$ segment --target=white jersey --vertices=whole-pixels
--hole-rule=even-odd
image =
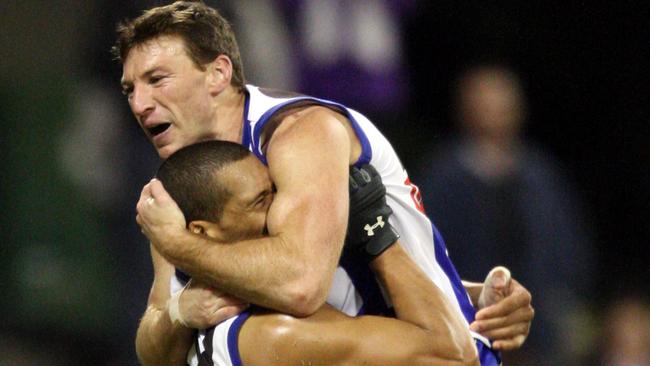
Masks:
[[[442,291],[449,299],[468,324],[474,320],[475,311],[458,275],[449,258],[442,238],[435,227],[424,213],[418,187],[411,183],[408,176],[391,144],[365,116],[340,104],[330,101],[247,85],[242,144],[250,149],[263,163],[268,164],[260,140],[264,126],[278,110],[295,103],[313,103],[331,108],[345,115],[350,122],[362,146],[362,152],[355,165],[371,164],[381,176],[387,192],[387,202],[394,212],[389,221],[400,235],[400,243],[413,260]],[[351,316],[363,314],[384,315],[390,314],[389,306],[369,268],[362,268],[342,261],[336,272],[327,302],[334,307]],[[239,327],[250,314],[245,313],[219,325],[213,330],[199,332],[198,339],[188,357],[189,365],[241,365],[236,347],[236,338]],[[489,341],[478,334],[473,333],[480,351],[490,346]],[[175,278],[173,289],[178,289],[180,284]],[[482,365],[497,365],[498,362],[486,362]]]

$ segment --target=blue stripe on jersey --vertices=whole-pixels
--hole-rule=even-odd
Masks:
[[[501,365],[501,361],[500,352],[490,348],[479,340],[475,341],[478,353],[481,366],[497,366]]]
[[[267,160],[261,149],[260,138],[264,126],[275,113],[282,108],[295,103],[305,101],[311,101],[324,106],[338,110],[345,113],[345,115],[351,123],[354,130],[362,146],[362,151],[358,161],[354,164],[358,166],[369,163],[372,157],[372,151],[371,146],[367,137],[357,122],[353,117],[346,107],[340,104],[316,98],[308,97],[299,97],[277,105],[267,111],[263,114],[255,125],[252,138],[252,145],[247,144],[243,140],[242,145],[251,148],[251,150],[263,164],[268,165]],[[248,121],[248,112],[246,111],[246,116],[245,120]]]
[[[237,316],[237,319],[234,320],[229,329],[227,339],[228,348],[232,364],[232,366],[242,366],[242,363],[239,351],[238,344],[238,338],[239,332],[244,322],[249,318],[251,314],[250,310],[246,310]]]
[[[250,123],[247,118],[249,112],[250,98],[250,94],[247,90],[245,93],[244,114],[242,132],[242,145],[252,151],[251,138]]]
[[[449,279],[454,291],[456,298],[467,321],[470,323],[474,321],[475,311],[474,307],[470,302],[466,291],[456,270],[448,257],[446,247],[441,235],[433,223],[431,223],[434,237],[434,246],[436,261],[443,270]]]
[[[344,252],[340,259],[339,265],[345,269],[359,295],[362,299],[363,305],[357,316],[362,315],[378,315],[389,316],[393,314],[389,309],[384,299],[375,276],[368,265],[355,260]]]

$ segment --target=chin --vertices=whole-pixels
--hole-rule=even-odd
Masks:
[[[164,160],[168,158],[171,154],[171,152],[169,152],[164,149],[158,149],[157,152],[160,158]]]
[[[177,151],[181,149],[182,147],[183,146],[179,147],[172,145],[166,145],[161,148],[157,149],[158,154],[161,159],[166,159]]]

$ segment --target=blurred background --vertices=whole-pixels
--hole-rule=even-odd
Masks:
[[[648,6],[642,1],[548,3],[540,1],[261,0],[219,1],[205,1],[221,10],[233,24],[240,43],[248,82],[337,100],[368,115],[391,140],[415,184],[420,186],[426,210],[445,236],[450,255],[463,279],[479,281],[493,265],[504,264],[532,293],[536,312],[532,333],[522,350],[505,355],[505,365],[650,365],[650,272],[646,244],[650,242],[650,73]],[[150,179],[160,161],[139,130],[119,89],[120,67],[110,56],[116,22],[167,1],[121,0],[1,1],[0,6],[0,155],[3,161],[0,176],[0,365],[135,365],[134,333],[146,302],[152,275],[147,242],[136,226],[134,209],[141,187]]]

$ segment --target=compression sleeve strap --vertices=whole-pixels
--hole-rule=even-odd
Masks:
[[[186,327],[188,327],[188,325],[184,319],[180,311],[179,302],[181,295],[187,287],[189,282],[183,288],[172,295],[168,302],[168,311],[172,324],[174,324],[177,322]]]

